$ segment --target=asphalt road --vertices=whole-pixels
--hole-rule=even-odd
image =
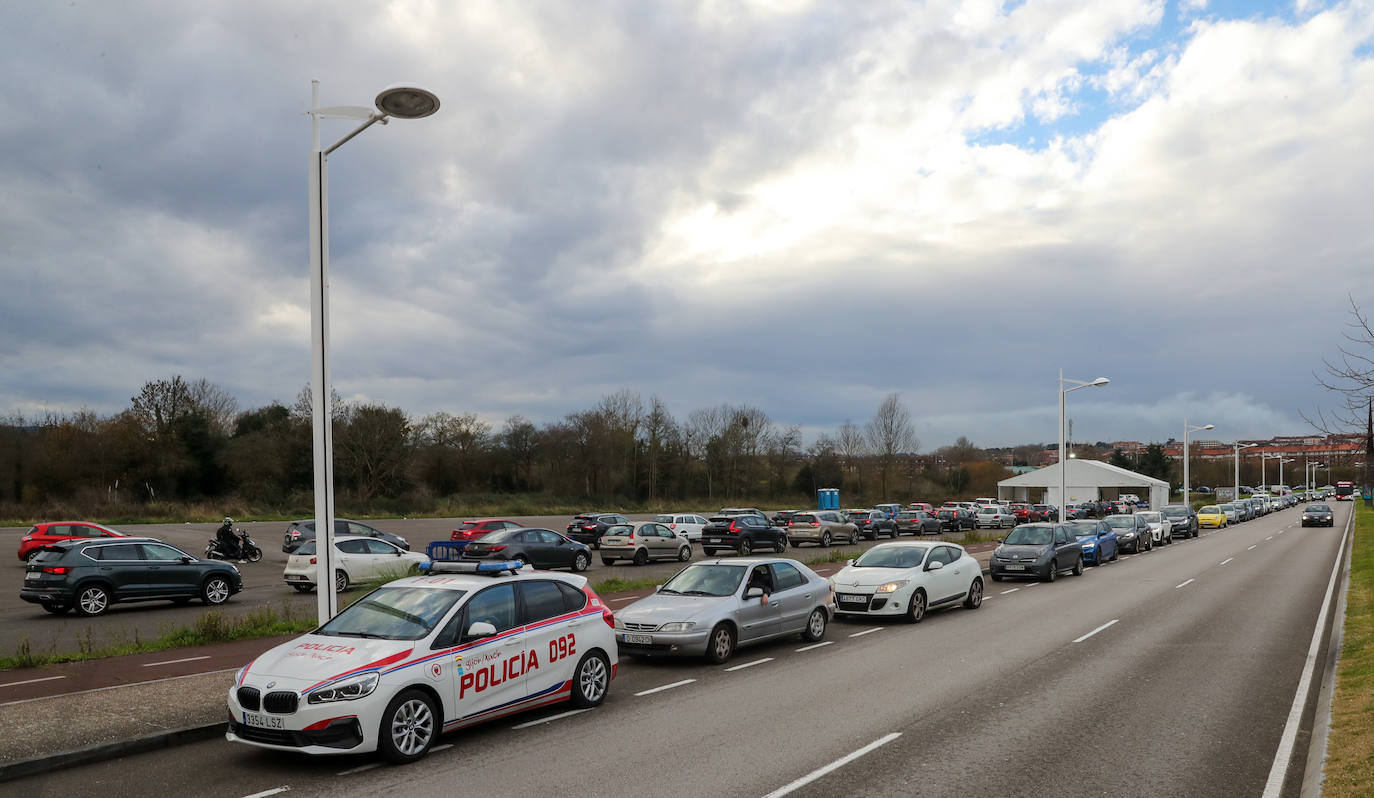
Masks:
[[[136,639],[152,640],[171,628],[191,626],[207,609],[198,602],[179,607],[164,600],[113,605],[103,616],[88,618],[72,613],[58,617],[18,598],[26,566],[15,555],[26,528],[0,528],[0,552],[9,558],[0,573],[0,654],[12,654],[25,640],[33,651],[63,653],[111,646]],[[243,575],[245,588],[217,610],[234,618],[269,606],[280,613],[312,618],[318,613],[316,593],[300,594],[283,583],[281,578],[288,556],[280,551],[286,522],[238,523],[265,552],[259,563],[236,564]],[[202,555],[218,524],[116,525],[119,532],[162,539],[197,557]],[[428,541],[448,540],[458,519],[390,519],[368,523],[406,538],[413,550],[424,551]],[[624,562],[605,567],[594,553],[592,567],[582,574],[595,583],[612,575],[632,579],[670,576],[683,566],[676,561],[637,566]],[[550,528],[561,532],[570,520],[568,516],[510,517],[526,526]],[[788,551],[803,562],[822,553],[807,546]],[[870,541],[858,547],[833,547],[855,551],[873,545]],[[649,520],[653,515],[635,515],[631,520]],[[699,547],[694,547],[694,560],[704,557]]]
[[[795,641],[742,650],[724,667],[693,661],[625,661],[604,707],[566,717],[558,706],[448,735],[426,760],[404,768],[383,765],[371,755],[315,759],[264,752],[215,740],[14,782],[16,795],[147,795],[146,774],[157,773],[159,793],[244,797],[289,788],[291,794],[530,795],[720,795],[736,796],[802,795],[1261,795],[1293,700],[1338,550],[1348,505],[1339,505],[1336,529],[1299,529],[1300,512],[1290,510],[1048,583],[989,583],[984,607],[934,612],[920,625],[834,623],[820,648]],[[1292,773],[1301,774],[1305,744],[1300,738]],[[1298,794],[1292,778],[1284,794]]]

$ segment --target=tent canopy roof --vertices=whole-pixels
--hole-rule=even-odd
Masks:
[[[1069,458],[1065,484],[1071,486],[1118,487],[1142,487],[1156,486],[1166,489],[1170,486],[1166,481],[1131,471],[1097,460]],[[1028,473],[1015,476],[998,482],[998,487],[1058,488],[1060,484],[1060,464],[1055,464]]]

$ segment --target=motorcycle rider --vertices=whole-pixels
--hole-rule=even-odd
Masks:
[[[234,532],[233,528],[234,520],[229,517],[225,517],[221,525],[216,532],[216,538],[225,553],[227,559],[237,559],[241,563],[245,562],[242,558],[243,554],[240,548],[238,536]]]

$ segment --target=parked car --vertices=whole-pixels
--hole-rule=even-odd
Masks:
[[[941,524],[938,518],[928,512],[920,510],[904,510],[898,514],[894,521],[898,534],[909,533],[917,535],[932,534],[939,534],[941,530]]]
[[[836,510],[819,510],[797,513],[792,516],[788,524],[786,533],[790,544],[796,547],[802,543],[812,543],[821,547],[828,547],[839,538],[850,544],[858,543],[860,535],[857,525],[847,519]]]
[[[334,538],[334,551],[331,564],[334,572],[334,590],[341,593],[357,582],[386,577],[401,578],[418,573],[420,565],[430,561],[428,556],[422,553],[406,551],[385,540],[364,536],[341,535]],[[318,540],[310,540],[302,544],[289,556],[283,572],[283,582],[300,592],[310,592],[317,587],[318,564],[317,559]]]
[[[1253,509],[1250,503],[1245,499],[1235,499],[1232,503],[1236,509],[1237,521],[1242,522],[1252,520],[1253,516]]]
[[[1015,516],[1016,523],[1040,522],[1046,519],[1042,512],[1031,504],[1025,503],[1013,503],[1008,506],[1009,511]]]
[[[38,604],[51,614],[63,614],[74,609],[81,615],[96,616],[103,614],[115,603],[155,600],[170,600],[180,605],[198,597],[208,606],[221,605],[244,587],[241,574],[232,563],[197,558],[160,540],[142,537],[100,537],[55,541],[42,547],[28,562],[20,594],[22,601]]]
[[[896,515],[904,509],[903,505],[895,503],[884,503],[875,505],[873,509],[885,513],[889,520],[895,520]]]
[[[1329,505],[1323,503],[1319,504],[1314,503],[1306,506],[1303,511],[1301,526],[1334,526],[1334,515]]]
[[[1219,508],[1225,516],[1227,525],[1240,522],[1240,516],[1236,504],[1232,503],[1224,503],[1219,505]]]
[[[335,518],[334,523],[334,536],[354,535],[385,540],[404,550],[409,550],[409,543],[404,537],[378,529],[362,522]],[[315,519],[303,519],[290,522],[284,536],[282,551],[291,555],[302,543],[316,538]]]
[[[918,502],[912,502],[907,505],[906,510],[923,511],[932,515],[936,513],[936,508],[932,505],[928,503]]]
[[[1096,566],[1117,559],[1119,555],[1119,539],[1114,528],[1103,520],[1084,519],[1068,522],[1069,529],[1077,538],[1082,546],[1085,562]]]
[[[723,516],[752,515],[756,515],[768,520],[769,516],[761,510],[757,508],[722,508],[716,515]]]
[[[1206,505],[1199,509],[1197,515],[1198,522],[1200,527],[1215,528],[1225,528],[1227,525],[1227,518],[1224,512],[1219,505]]]
[[[62,540],[127,537],[126,533],[92,522],[45,522],[33,525],[20,540],[17,557],[24,562],[30,559],[43,547]]]
[[[1083,546],[1065,524],[1031,523],[1015,527],[993,553],[989,562],[989,574],[995,582],[1007,577],[1029,577],[1053,582],[1062,571],[1071,571],[1076,575],[1082,575],[1084,568]]]
[[[518,528],[498,531],[468,545],[462,553],[461,560],[520,561],[531,564],[536,568],[569,568],[576,572],[584,571],[591,565],[591,548],[585,544],[566,537],[548,529],[540,528]]]
[[[614,525],[608,528],[601,538],[600,553],[602,563],[609,566],[619,560],[629,560],[636,565],[643,565],[653,560],[672,559],[685,562],[691,559],[692,550],[690,541],[679,535],[667,526],[657,522],[649,521]]]
[[[979,509],[975,516],[976,528],[1009,528],[1017,525],[1016,516],[1005,508],[998,505],[986,505]]]
[[[1171,524],[1171,537],[1181,535],[1186,539],[1199,536],[1199,527],[1196,513],[1191,508],[1180,505],[1167,505],[1159,511]]]
[[[979,563],[957,544],[931,541],[886,542],[873,547],[831,577],[834,587],[837,614],[860,616],[899,616],[918,624],[929,610],[961,603],[965,608],[976,609],[981,605],[983,594],[982,572]]]
[[[702,530],[706,523],[706,518],[693,514],[661,514],[655,516],[654,521],[666,525],[676,533],[687,538],[689,541],[696,542],[700,540]]]
[[[609,526],[630,523],[629,519],[620,514],[610,513],[584,513],[575,516],[565,529],[565,536],[572,540],[589,546],[594,549],[599,548],[599,540]]]
[[[1042,520],[1051,521],[1058,521],[1059,510],[1057,506],[1046,504],[1035,504],[1031,506],[1041,514]]]
[[[696,562],[676,574],[652,594],[615,612],[615,636],[621,653],[636,655],[704,656],[711,663],[725,663],[739,647],[797,634],[809,642],[821,642],[835,611],[833,592],[829,582],[796,560],[769,557]]]
[[[742,514],[738,515],[719,515],[709,518],[702,535],[702,549],[708,556],[726,548],[747,556],[751,551],[770,548],[777,553],[785,551],[788,545],[787,530],[775,527],[761,514]]]
[[[520,528],[521,525],[513,521],[501,519],[477,519],[463,522],[451,532],[451,541],[460,544],[455,548],[460,552],[468,543],[483,537],[488,533],[510,528]]]
[[[941,525],[941,531],[955,533],[969,529],[975,529],[977,525],[976,517],[971,510],[963,508],[944,506],[935,514]]]
[[[1116,533],[1121,548],[1134,553],[1141,553],[1153,548],[1153,536],[1149,526],[1141,517],[1135,514],[1114,514],[1106,517],[1103,521],[1113,528]]]
[[[1171,524],[1159,511],[1137,511],[1136,515],[1143,519],[1150,529],[1151,538],[1154,545],[1166,545],[1172,543]]]
[[[874,510],[864,513],[855,514],[848,517],[849,522],[856,525],[861,536],[874,541],[884,534],[893,539],[898,535],[895,521],[880,510]]]
[[[790,518],[801,510],[779,510],[769,518],[770,522],[776,526],[786,526]]]

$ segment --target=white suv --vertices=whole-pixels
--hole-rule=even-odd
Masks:
[[[348,754],[381,750],[388,759],[403,764],[423,757],[443,732],[563,700],[581,708],[602,704],[614,675],[618,656],[612,613],[581,576],[521,570],[518,562],[433,563],[430,575],[395,580],[363,597],[315,631],[267,651],[239,671],[228,694],[229,724],[226,739],[266,748],[317,754]]]

